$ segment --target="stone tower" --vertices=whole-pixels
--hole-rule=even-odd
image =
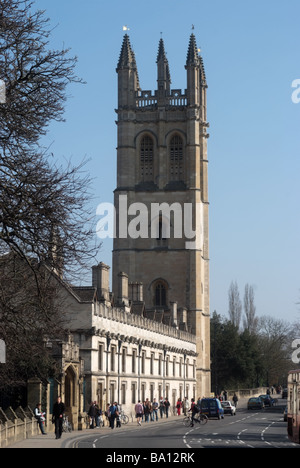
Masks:
[[[185,327],[197,336],[197,397],[210,394],[210,328],[209,305],[209,262],[207,144],[208,133],[206,96],[207,86],[203,61],[198,51],[194,34],[190,36],[186,61],[187,89],[183,92],[179,89],[171,89],[171,77],[163,39],[160,38],[157,59],[157,88],[154,93],[140,88],[136,59],[130,43],[129,35],[125,34],[117,68],[118,80],[118,98],[117,187],[115,192],[116,224],[113,255],[113,289],[116,297],[120,272],[126,273],[130,283],[143,282],[143,298],[148,314],[179,327]]]

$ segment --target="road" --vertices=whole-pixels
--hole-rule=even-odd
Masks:
[[[96,448],[112,450],[127,449],[125,453],[138,453],[132,449],[145,448],[154,452],[160,449],[175,449],[179,452],[190,453],[200,448],[299,448],[299,446],[290,442],[287,436],[287,423],[283,421],[282,411],[268,409],[264,411],[248,411],[245,407],[237,410],[236,416],[226,415],[222,421],[210,419],[206,425],[197,425],[193,428],[184,427],[181,417],[151,423],[145,423],[140,427],[134,424],[112,430],[108,428],[96,429],[74,439],[70,439],[63,444],[63,448]]]

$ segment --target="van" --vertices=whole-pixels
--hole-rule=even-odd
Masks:
[[[224,418],[224,410],[218,398],[204,398],[201,400],[201,404],[200,406],[201,410],[201,414],[204,414],[210,418],[217,417],[219,420]]]

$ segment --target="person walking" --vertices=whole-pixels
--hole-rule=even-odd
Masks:
[[[94,429],[97,416],[97,410],[96,401],[93,401],[91,405],[88,412],[88,416],[90,417],[90,429]]]
[[[139,399],[138,402],[135,406],[135,411],[137,420],[137,424],[141,426],[141,418],[142,420],[144,409],[143,411],[143,406],[140,401]]]
[[[145,402],[144,403],[144,408],[145,422],[149,422],[149,421],[151,414],[151,404],[148,398],[147,398]]]
[[[61,399],[61,397],[58,397],[56,402],[53,407],[52,415],[52,419],[55,425],[55,431],[56,439],[60,439],[62,435],[63,417],[65,410],[65,406]]]
[[[42,434],[45,435],[47,435],[44,429],[45,413],[44,414],[41,410],[41,405],[39,402],[36,406],[34,413],[35,417],[36,418],[40,429]]]
[[[110,419],[110,425],[111,429],[114,429],[115,421],[117,414],[117,408],[116,403],[114,403],[109,407]]]
[[[237,409],[238,399],[238,395],[237,397],[236,393],[234,393],[233,400],[234,405]]]
[[[121,416],[120,418],[121,412],[121,406],[116,402],[115,401],[116,411],[116,426],[117,428],[121,428]]]
[[[187,397],[185,397],[183,403],[183,407],[184,415],[187,416],[187,413],[190,407],[189,402]]]
[[[152,412],[151,419],[153,422],[156,418],[156,421],[158,421],[158,403],[154,397],[152,405]]]
[[[177,416],[180,416],[181,413],[182,403],[180,398],[179,397],[176,405],[177,412]]]
[[[109,428],[111,423],[110,420],[111,422],[110,410],[109,410],[111,405],[108,403],[106,408],[105,415],[107,419],[108,424]]]
[[[163,417],[163,415],[165,411],[165,407],[163,397],[161,397],[160,400],[159,407],[161,420]]]
[[[170,403],[166,397],[164,404],[165,408],[166,418],[168,418]]]

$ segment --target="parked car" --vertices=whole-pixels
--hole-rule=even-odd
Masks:
[[[202,415],[203,414],[204,414],[210,418],[211,417],[216,417],[219,419],[224,418],[224,410],[218,398],[205,398],[201,400],[201,404],[200,406]]]
[[[270,407],[274,406],[275,402],[275,401],[271,396],[266,394],[267,395],[260,395],[259,398],[261,398],[263,400],[265,408],[266,406]]]
[[[259,397],[253,397],[248,400],[248,405],[247,403],[248,410],[255,409],[260,409],[260,410],[264,409],[264,404],[263,400]]]
[[[231,414],[232,416],[236,415],[236,408],[232,403],[231,401],[222,401],[221,404],[224,410],[224,414]]]

